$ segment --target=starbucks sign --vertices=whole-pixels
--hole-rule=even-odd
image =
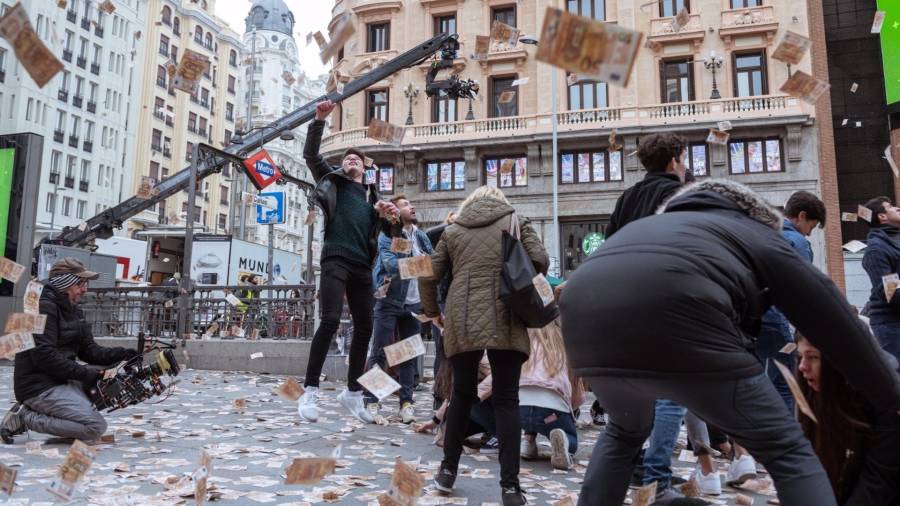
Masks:
[[[584,255],[589,255],[596,251],[604,241],[604,237],[602,233],[593,232],[588,234],[583,238],[582,245],[582,251],[586,254]]]

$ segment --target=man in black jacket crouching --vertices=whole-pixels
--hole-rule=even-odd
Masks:
[[[86,292],[88,281],[100,275],[87,270],[83,263],[74,258],[65,258],[53,264],[39,303],[39,313],[47,316],[44,334],[34,334],[35,348],[17,354],[15,359],[14,378],[14,392],[18,402],[4,417],[0,430],[4,442],[11,445],[14,436],[29,430],[65,438],[92,440],[99,438],[107,428],[106,420],[92,405],[84,390],[84,386],[93,386],[102,376],[102,370],[79,364],[76,359],[102,367],[113,365],[136,356],[138,352],[132,349],[103,347],[96,343],[80,309],[76,305]]]
[[[651,430],[655,399],[664,397],[684,406],[704,420],[722,429],[748,450],[771,473],[781,504],[831,506],[836,504],[829,480],[804,434],[781,399],[752,351],[763,314],[773,303],[871,403],[882,410],[878,420],[886,424],[900,423],[900,379],[883,357],[871,333],[829,278],[804,261],[779,234],[783,217],[748,187],[727,180],[710,180],[684,188],[665,204],[664,212],[629,224],[604,243],[570,278],[560,300],[563,332],[574,373],[586,379],[611,417],[607,429],[598,439],[584,481],[579,504],[595,506],[622,505],[635,458]]]

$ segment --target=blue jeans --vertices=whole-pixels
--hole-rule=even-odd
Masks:
[[[777,360],[793,371],[795,363],[793,354],[780,353],[781,349],[787,344],[794,341],[787,323],[783,321],[779,324],[763,323],[757,342],[756,354],[766,369],[766,373],[790,411],[794,412],[794,400],[786,381],[776,366],[770,363],[770,359]]]
[[[393,343],[396,331],[397,341],[407,338],[420,332],[420,324],[410,312],[422,313],[421,305],[399,305],[379,299],[374,306],[374,336],[371,354],[368,361],[368,365],[376,364],[383,369],[387,369],[384,347]],[[412,402],[416,370],[416,359],[393,365],[393,369],[397,372],[400,385],[399,396],[401,407],[404,402]],[[376,398],[367,391],[365,395],[368,402],[377,402]]]
[[[871,324],[872,330],[883,350],[889,353],[898,361],[900,361],[900,324]]]
[[[520,405],[520,418],[522,426],[522,430],[527,434],[540,434],[548,438],[550,431],[557,429],[562,429],[566,434],[568,441],[568,453],[575,454],[578,448],[576,424],[572,414],[558,411],[548,408],[536,406],[528,406]],[[556,416],[555,420],[548,422],[544,420],[554,415]]]
[[[686,408],[669,400],[659,399],[655,405],[655,417],[649,439],[649,445],[644,454],[643,467],[643,481],[645,485],[654,482],[658,482],[658,491],[669,487],[672,475],[671,466],[671,459],[683,419],[687,412]]]

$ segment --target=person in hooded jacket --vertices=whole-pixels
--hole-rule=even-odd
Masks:
[[[15,436],[29,430],[64,438],[73,438],[88,441],[98,439],[106,430],[107,424],[103,416],[94,408],[85,391],[96,384],[103,374],[102,368],[136,356],[138,352],[133,349],[100,346],[94,341],[90,328],[77,304],[86,292],[89,280],[96,279],[100,274],[88,270],[82,262],[71,256],[53,263],[39,301],[39,314],[46,315],[44,333],[34,335],[35,348],[15,354],[14,389],[17,403],[4,417],[0,431],[4,443],[11,444]],[[76,359],[83,361],[88,365],[79,364]]]
[[[525,325],[498,298],[503,261],[501,245],[502,233],[509,230],[515,211],[499,188],[484,186],[475,190],[461,205],[454,223],[445,229],[432,257],[433,277],[419,279],[420,295],[425,314],[444,328],[443,341],[445,356],[453,372],[452,394],[446,419],[444,458],[435,477],[435,487],[446,494],[452,492],[462,451],[462,442],[471,407],[478,399],[477,394],[479,363],[486,349],[492,373],[492,400],[499,442],[501,499],[504,506],[518,506],[526,503],[519,483],[520,427],[518,396],[521,367],[528,357],[530,342]],[[538,272],[546,273],[550,261],[536,233],[524,217],[519,217],[522,244]],[[451,280],[446,302],[446,317],[442,316],[438,301],[438,284],[449,271]]]
[[[865,207],[871,211],[872,218],[869,224],[871,228],[867,240],[867,247],[864,254],[862,264],[871,281],[871,290],[869,302],[869,316],[872,330],[884,350],[900,360],[900,298],[895,293],[891,300],[887,300],[883,280],[885,276],[900,273],[900,208],[896,207],[887,197],[877,197],[866,203]]]
[[[561,297],[563,333],[574,371],[588,381],[610,415],[609,426],[595,445],[578,504],[596,506],[620,506],[625,498],[634,459],[651,430],[655,399],[671,399],[729,434],[763,464],[772,477],[782,505],[836,505],[827,476],[800,427],[782,401],[752,350],[763,313],[773,304],[831,361],[836,369],[878,409],[877,417],[893,424],[900,415],[900,379],[881,354],[876,341],[837,288],[824,274],[803,261],[780,236],[783,216],[750,189],[733,181],[712,179],[681,189],[658,215],[636,221],[612,237],[571,276]]]

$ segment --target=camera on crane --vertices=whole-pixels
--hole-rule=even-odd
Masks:
[[[467,99],[475,99],[480,87],[476,81],[469,79],[461,79],[456,75],[452,75],[447,79],[435,81],[435,77],[442,70],[452,68],[459,49],[458,35],[452,35],[443,43],[441,51],[441,59],[433,63],[426,76],[426,87],[425,92],[428,97],[448,97],[452,99],[462,98]]]

